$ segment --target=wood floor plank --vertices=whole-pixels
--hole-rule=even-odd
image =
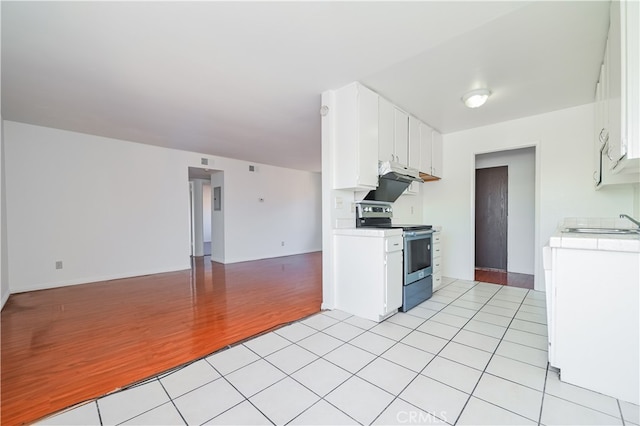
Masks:
[[[476,268],[475,271],[475,275],[474,279],[478,281],[503,285],[530,289],[534,289],[534,276],[526,274],[516,273],[490,269]]]
[[[279,325],[319,312],[322,298],[321,252],[225,265],[210,262],[208,257],[194,259],[191,270],[80,285],[11,295],[1,314],[1,423],[5,425],[24,424],[79,402],[100,396],[124,386],[209,354],[226,346]]]

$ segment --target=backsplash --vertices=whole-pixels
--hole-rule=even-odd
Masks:
[[[571,217],[570,218],[566,218],[559,223],[560,227],[576,228],[578,227],[601,228],[615,228],[629,229],[637,227],[632,222],[625,218],[608,217],[604,218]]]

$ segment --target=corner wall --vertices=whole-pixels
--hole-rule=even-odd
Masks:
[[[581,106],[469,130],[443,135],[443,167],[446,173],[443,179],[423,186],[425,222],[443,226],[443,275],[472,281],[474,266],[474,247],[473,178],[476,154],[511,149],[536,146],[536,192],[535,289],[544,290],[541,250],[564,217],[613,217],[624,211],[633,211],[633,190],[632,186],[610,187],[595,191],[592,183],[593,163],[593,148],[594,104]]]
[[[4,131],[4,127],[0,114],[0,310],[4,306],[8,299],[10,294],[9,281],[7,234],[7,214],[5,164]]]
[[[225,262],[249,260],[315,251],[320,249],[320,213],[309,215],[320,203],[320,174],[263,165],[255,166],[262,171],[260,179],[250,175],[246,162],[14,122],[4,121],[5,131],[9,283],[11,293],[184,269],[190,269],[188,167],[201,167],[201,157],[208,157],[210,167],[225,172]],[[55,270],[55,261],[63,261],[63,269]],[[258,196],[266,197],[263,206],[258,204]]]

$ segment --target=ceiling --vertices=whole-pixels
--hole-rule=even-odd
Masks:
[[[358,80],[442,132],[447,133],[592,102],[608,28],[609,2],[548,1],[532,2],[500,1],[442,2],[2,2],[2,115],[4,119],[297,169],[320,171],[320,93]],[[494,92],[485,107],[469,110],[459,100],[466,91],[486,85]]]

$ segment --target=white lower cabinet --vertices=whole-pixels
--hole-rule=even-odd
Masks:
[[[442,258],[441,254],[442,250],[441,245],[441,234],[440,230],[436,230],[433,234],[433,242],[432,246],[433,260],[432,280],[433,287],[433,291],[437,290],[442,284]]]
[[[396,313],[402,304],[403,256],[403,247],[402,230],[361,229],[340,229],[334,230],[335,253],[335,272],[336,308],[357,316],[378,322]]]
[[[546,247],[545,260],[549,339],[549,363],[560,370],[560,379],[565,382],[636,404],[640,402],[640,370],[638,360],[640,356],[639,295],[640,263],[640,252],[636,251],[614,251],[638,242],[624,237],[612,238],[579,238],[557,237],[553,238],[550,248]],[[591,245],[594,249],[569,248],[573,246],[581,247]],[[611,249],[595,249],[596,246],[603,246]]]

